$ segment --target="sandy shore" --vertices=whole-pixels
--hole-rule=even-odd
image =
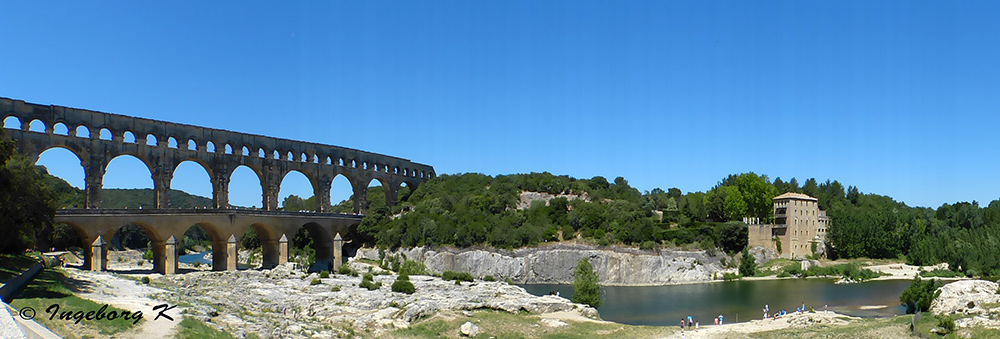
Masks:
[[[832,312],[818,312],[814,313],[806,312],[805,313],[789,314],[776,319],[754,320],[747,322],[719,325],[705,325],[695,330],[690,329],[665,337],[669,338],[712,338],[739,337],[746,334],[770,331],[791,328],[805,327],[818,324],[837,325],[842,325],[858,318]]]

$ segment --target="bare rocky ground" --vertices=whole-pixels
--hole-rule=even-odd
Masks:
[[[180,306],[170,312],[175,316],[175,322],[149,321],[140,328],[121,337],[169,337],[182,316],[188,315],[240,338],[252,334],[265,338],[330,338],[355,336],[376,336],[397,328],[406,328],[413,322],[443,311],[455,312],[484,309],[500,310],[516,314],[525,311],[535,314],[569,314],[580,319],[600,317],[595,309],[555,296],[535,297],[519,287],[500,282],[464,282],[460,285],[431,276],[410,276],[417,291],[411,295],[390,291],[396,275],[375,275],[374,281],[382,283],[381,288],[372,291],[357,286],[362,278],[339,274],[325,278],[301,272],[294,264],[284,264],[272,270],[249,270],[230,272],[192,271],[182,274],[167,276],[149,273],[114,274],[70,269],[74,278],[92,282],[82,297],[129,309],[149,309],[153,304],[167,303]],[[367,272],[371,266],[359,263],[349,263],[358,271]],[[143,275],[151,278],[150,287],[137,282]]]
[[[1000,288],[997,283],[981,280],[966,280],[949,283],[940,288],[941,293],[934,301],[931,306],[932,313],[936,315],[952,315],[957,317],[955,323],[958,328],[980,327],[994,329],[1000,329]]]

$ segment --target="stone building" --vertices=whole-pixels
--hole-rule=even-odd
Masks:
[[[823,251],[829,222],[826,212],[819,209],[817,199],[807,195],[798,193],[785,193],[774,198],[774,224],[761,224],[753,220],[747,220],[749,227],[748,247],[760,247],[777,251],[782,258],[802,258],[813,254],[813,244],[815,243],[817,252]]]

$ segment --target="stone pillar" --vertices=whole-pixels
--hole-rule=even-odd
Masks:
[[[238,249],[237,240],[234,234],[227,240],[226,271],[233,271],[237,270],[238,260]]]
[[[212,271],[223,271],[227,269],[228,254],[227,247],[227,241],[223,240],[211,240],[212,248]]]
[[[161,209],[170,208],[170,185],[173,175],[171,166],[162,164],[157,167],[157,170],[151,175],[154,183],[154,202],[155,208]]]
[[[316,197],[317,207],[317,212],[326,213],[330,211],[331,209],[330,195],[332,180],[331,180],[325,176],[318,180],[314,189],[314,196]]]
[[[339,232],[335,236],[333,243],[333,250],[334,254],[333,269],[336,273],[343,264],[343,256],[342,252],[343,240]]]
[[[367,198],[367,191],[368,187],[363,184],[356,184],[354,190],[353,200],[354,208],[355,213],[363,214],[367,212],[368,205]]]
[[[177,274],[178,260],[176,244],[177,242],[176,237],[172,236],[166,240],[164,248],[164,254],[163,261],[164,261],[162,274],[166,275]]]
[[[288,262],[288,257],[289,253],[288,246],[288,241],[287,237],[283,234],[281,238],[278,241],[278,265],[284,264]]]
[[[90,269],[93,271],[107,271],[107,249],[106,244],[102,236],[98,236],[95,240],[91,245],[91,256],[92,256]]]
[[[280,190],[280,185],[276,184],[267,184],[262,187],[263,194],[262,192],[263,199],[262,204],[265,210],[274,211],[278,210],[278,201]]]
[[[262,187],[262,207],[266,210],[273,211],[278,209],[278,198],[280,191],[280,185],[282,178],[282,173],[275,166],[273,162],[271,163],[266,163],[262,171],[262,175],[263,179],[261,183]]]
[[[398,203],[398,199],[399,185],[389,185],[393,188],[386,188],[386,204],[390,209]]]
[[[165,256],[166,248],[165,241],[151,241],[150,243],[153,254],[153,270],[156,272],[163,273],[165,270]]]
[[[213,204],[215,209],[228,208],[229,204],[228,194],[230,179],[228,172],[223,169],[216,168],[212,179],[213,191]]]
[[[278,240],[274,239],[261,239],[262,253],[262,268],[270,269],[274,267],[279,264],[279,244]]]
[[[103,179],[106,168],[106,160],[95,155],[92,155],[85,165],[85,172],[86,208],[99,208],[102,201]]]

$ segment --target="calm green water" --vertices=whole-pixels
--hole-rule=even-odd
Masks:
[[[690,315],[703,324],[713,324],[713,319],[722,313],[725,323],[740,322],[762,318],[764,305],[768,305],[772,314],[783,309],[791,313],[804,302],[807,308],[812,307],[821,313],[824,305],[829,305],[830,311],[864,317],[891,316],[905,313],[897,298],[911,283],[907,280],[895,280],[879,281],[854,284],[833,284],[834,280],[820,279],[785,279],[760,281],[738,281],[682,285],[642,287],[621,287],[609,286],[603,288],[604,304],[598,309],[603,319],[633,325],[678,325],[681,319]],[[521,285],[531,294],[544,295],[557,290],[562,297],[571,298],[573,290],[570,285]],[[882,308],[871,308],[871,306],[885,306]]]

